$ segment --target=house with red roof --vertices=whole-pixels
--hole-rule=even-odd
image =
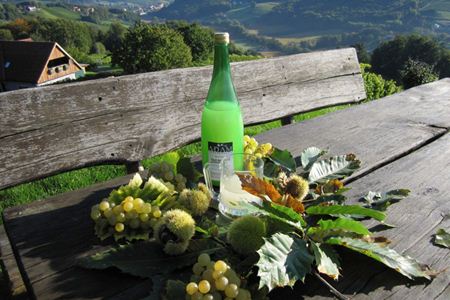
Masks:
[[[49,85],[57,82],[73,80],[84,76],[86,70],[73,58],[56,42],[38,42],[27,40],[21,41],[0,41],[0,91],[8,91],[26,88]]]

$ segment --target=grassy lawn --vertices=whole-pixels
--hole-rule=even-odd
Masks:
[[[120,165],[105,165],[85,168],[60,174],[0,191],[0,213],[6,208],[21,204],[29,203],[36,200],[46,198],[61,193],[89,186],[95,183],[106,181],[126,174],[125,166]],[[350,105],[341,105],[343,106],[332,107],[297,115],[294,119],[297,121],[301,121],[313,118],[334,111],[348,107]],[[281,121],[273,121],[268,123],[251,126],[245,128],[245,134],[254,135],[281,126]],[[181,156],[190,156],[198,154],[201,152],[200,142],[197,142],[180,148],[176,152]],[[174,152],[169,152],[164,154],[147,159],[143,161],[143,165],[146,169],[153,163],[159,161],[168,159]]]

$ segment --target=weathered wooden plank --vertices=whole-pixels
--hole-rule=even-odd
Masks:
[[[353,177],[360,176],[394,160],[446,133],[450,128],[450,79],[445,79],[434,83],[418,87],[378,100],[355,106],[306,121],[271,130],[258,136],[259,141],[270,142],[282,149],[288,149],[296,156],[300,155],[301,151],[311,145],[330,150],[330,154],[336,154],[355,153],[362,161],[362,167]]]
[[[1,267],[3,271],[3,277],[6,282],[8,291],[1,291],[0,296],[11,297],[17,300],[22,299],[27,299],[27,292],[19,270],[10,244],[3,226],[0,226],[0,261]]]
[[[211,75],[211,67],[173,70],[103,79],[78,83],[17,91],[0,94],[0,189],[9,186],[66,170],[82,167],[94,163],[136,161],[179,147],[200,137],[200,116]],[[303,111],[342,103],[357,102],[365,98],[363,83],[354,49],[343,49],[232,64],[232,70],[246,125],[279,118]]]

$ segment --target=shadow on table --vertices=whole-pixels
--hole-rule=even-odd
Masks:
[[[386,267],[382,264],[371,259],[361,254],[356,253],[346,249],[339,249],[339,253],[341,258],[342,275],[337,283],[324,275],[322,276],[334,287],[341,293],[350,298],[357,297],[359,299],[374,299],[383,298],[380,294],[388,294],[393,293],[395,288],[402,286],[425,285],[427,281],[412,281],[393,270]],[[282,300],[293,299],[307,299],[315,297],[320,298],[336,298],[322,282],[312,275],[306,277],[305,283],[297,282],[294,289],[288,288],[277,289],[271,292],[270,299],[278,299]]]
[[[108,196],[112,189],[126,183],[129,179],[123,179],[124,182],[115,181],[74,192],[65,193],[44,201],[37,201],[27,206],[26,216],[16,217],[7,223],[7,229],[16,249],[20,251],[21,261],[18,263],[25,267],[26,272],[24,280],[27,284],[32,283],[34,297],[49,299],[64,298],[103,298],[117,294],[143,281],[142,279],[123,274],[116,270],[88,270],[76,266],[76,259],[96,252],[107,247],[112,241],[101,242],[94,234],[94,226],[89,216],[91,207],[101,199]],[[52,206],[59,208],[41,212],[50,201]],[[19,208],[15,208],[11,211],[21,210]]]

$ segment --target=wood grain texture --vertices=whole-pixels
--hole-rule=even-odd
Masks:
[[[111,78],[4,93],[0,93],[0,188],[6,187],[64,171],[89,165],[110,162],[138,161],[182,146],[200,137],[200,117],[211,76],[211,67],[172,70]],[[365,98],[363,82],[354,49],[333,50],[232,64],[232,73],[246,124],[258,123],[321,107],[344,103],[357,102]]]
[[[315,119],[273,130],[259,136],[258,140],[267,140],[298,155],[304,147],[314,145],[330,149],[330,153],[339,154],[353,151],[364,161],[361,176],[376,169],[380,172],[385,169],[388,175],[385,179],[380,175],[365,185],[357,185],[371,174],[352,182],[354,196],[359,195],[373,189],[385,190],[383,185],[392,182],[394,188],[405,187],[418,192],[417,196],[411,196],[419,203],[423,202],[426,209],[431,208],[428,203],[433,194],[421,197],[421,192],[428,182],[421,179],[432,170],[437,170],[436,165],[442,166],[442,173],[449,169],[447,165],[450,156],[446,154],[450,148],[442,140],[448,143],[450,123],[448,97],[445,92],[450,84],[450,80],[445,80],[413,89],[398,95],[337,112]],[[99,278],[106,280],[110,275],[114,278],[113,292],[108,284],[108,296],[121,293],[132,294],[142,292],[142,281],[125,275],[120,275],[126,279],[122,283],[118,278],[116,273],[81,270],[73,265],[76,258],[109,245],[98,241],[93,234],[92,223],[88,222],[89,208],[110,192],[112,188],[127,183],[131,176],[127,176],[77,191],[67,193],[27,205],[7,209],[4,214],[5,224],[26,273],[26,279],[34,294],[39,299],[52,298],[85,298],[87,291],[92,294],[88,298],[96,299],[107,296],[89,286],[86,290],[77,288],[90,281],[101,289],[107,287],[99,283]],[[423,230],[436,223],[429,223],[437,216],[438,210],[426,217]],[[444,176],[436,181],[436,185],[442,185],[441,196],[449,189]],[[412,219],[412,214],[420,214],[421,205],[416,205],[416,211],[411,211],[408,217],[400,220],[405,223]],[[359,280],[360,274],[351,272],[344,277],[350,282]],[[393,236],[393,239],[411,244],[410,236]],[[370,264],[370,269],[380,268],[359,257],[358,268],[365,264]],[[418,153],[435,145],[430,151],[415,157],[414,150],[423,146]],[[328,297],[329,293],[323,289],[312,294]],[[407,162],[393,168],[389,166],[403,160]],[[308,288],[315,287],[314,281],[309,281]],[[429,160],[430,164],[427,168],[422,168]],[[413,253],[421,260],[428,262],[420,256]],[[434,180],[440,175],[436,175],[428,180]],[[350,294],[353,289],[345,286]],[[406,184],[396,177],[411,183]],[[134,286],[139,283],[140,289]],[[44,225],[46,230],[40,230]],[[309,295],[308,289],[304,294]],[[408,179],[415,176],[414,180]],[[416,161],[420,158],[420,164]]]
[[[448,132],[450,128],[450,79],[443,80],[411,89],[382,99],[355,106],[302,122],[271,130],[258,136],[258,140],[262,142],[269,142],[282,149],[289,149],[295,156],[299,156],[302,150],[310,146],[316,146],[323,149],[328,149],[330,155],[353,153],[362,160],[362,167],[350,179],[355,178],[382,166],[402,156]]]
[[[3,274],[2,273],[3,280],[5,280],[7,286],[5,291],[0,291],[0,297],[10,297],[16,300],[28,299],[26,289],[19,270],[10,244],[3,226],[0,226],[0,263]]]

